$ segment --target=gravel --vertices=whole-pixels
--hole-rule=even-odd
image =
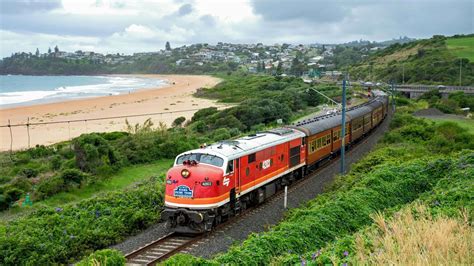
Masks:
[[[210,258],[217,253],[224,252],[233,244],[245,240],[250,233],[255,233],[265,231],[269,226],[277,224],[284,216],[285,210],[283,207],[283,193],[268,201],[264,204],[251,211],[227,226],[214,231],[209,235],[186,249],[182,252],[206,258]],[[340,172],[340,160],[336,159],[319,172],[308,178],[308,181],[297,184],[289,189],[288,194],[288,207],[293,208],[297,207],[314,198],[319,194],[323,192],[324,185],[332,180]],[[350,171],[350,165],[360,159],[372,149],[388,128],[391,118],[390,114],[380,126],[372,133],[370,137],[365,139],[346,154],[346,160],[345,165],[346,171]]]
[[[169,232],[168,228],[167,228],[165,223],[158,223],[154,225],[134,236],[130,237],[123,242],[113,246],[111,246],[108,248],[116,249],[122,252],[124,255],[130,253],[135,250],[151,242],[168,234]]]
[[[224,252],[233,244],[245,240],[250,233],[266,231],[272,225],[276,224],[284,217],[285,211],[283,207],[283,194],[279,194],[258,207],[248,212],[223,228],[214,231],[204,238],[186,249],[182,252],[206,258],[211,258],[215,253]],[[329,182],[339,173],[340,167],[340,160],[336,159],[323,169],[312,176],[306,181],[295,185],[289,188],[288,193],[288,208],[294,208],[314,198],[319,194],[323,192],[324,185]],[[125,255],[169,233],[165,223],[158,223],[134,236],[130,237],[123,242],[110,247],[120,251]],[[372,149],[388,128],[389,121],[392,119],[390,114],[379,127],[372,133],[370,137],[365,139],[346,154],[346,171],[349,171],[351,164],[357,161]]]

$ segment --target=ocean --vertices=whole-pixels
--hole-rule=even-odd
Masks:
[[[165,81],[153,78],[143,78],[127,76],[35,76],[13,75],[0,75],[0,108],[4,108],[42,103],[47,103],[75,99],[112,95],[125,94],[141,89],[160,87],[166,84]]]

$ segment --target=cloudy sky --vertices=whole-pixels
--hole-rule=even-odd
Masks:
[[[337,43],[360,39],[373,40],[384,40],[406,36],[418,38],[429,37],[435,34],[451,35],[459,33],[474,33],[474,0],[323,0],[127,0],[0,0],[0,31],[1,45],[0,57],[8,56],[13,52],[21,51],[34,52],[37,47],[43,52],[56,45],[64,51],[89,50],[105,53],[130,53],[144,51],[156,51],[164,48],[165,41],[169,41],[173,47],[182,45],[202,42],[213,43],[220,41],[238,43],[254,43],[261,42],[266,44],[281,43]]]

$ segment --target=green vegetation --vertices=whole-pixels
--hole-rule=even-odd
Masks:
[[[404,75],[404,82],[411,84],[432,84],[459,85],[460,59],[462,66],[462,85],[474,85],[474,63],[470,54],[472,51],[472,45],[467,49],[459,49],[460,53],[452,53],[453,43],[463,45],[474,38],[471,34],[466,36],[454,36],[449,38],[442,36],[434,36],[431,39],[421,40],[404,44],[394,44],[370,56],[362,62],[350,68],[351,77],[355,79],[393,81],[401,85]]]
[[[104,250],[100,250],[93,253],[88,257],[77,264],[79,266],[89,266],[96,265],[109,266],[113,266],[124,265],[126,261],[122,254],[118,251],[113,249],[106,249]]]
[[[28,192],[33,202],[44,200],[59,193],[75,191],[81,191],[85,188],[90,188],[86,191],[95,191],[94,186],[108,180],[123,167],[138,164],[150,163],[162,159],[172,159],[178,154],[197,146],[201,142],[196,134],[188,134],[183,128],[174,128],[168,129],[162,126],[155,129],[150,121],[141,126],[136,126],[133,134],[122,132],[84,134],[69,143],[61,143],[48,147],[40,146],[24,151],[15,152],[11,157],[8,153],[2,153],[0,159],[2,166],[0,184],[0,206],[2,211],[19,204],[18,200],[23,199]]]
[[[434,121],[437,124],[441,124],[446,123],[448,122],[457,124],[458,126],[467,130],[470,134],[474,134],[474,121],[472,120],[460,118],[431,118],[427,117],[427,119]]]
[[[462,114],[463,112],[460,108],[469,108],[470,111],[474,110],[474,95],[465,95],[462,91],[450,93],[447,99],[443,98],[439,91],[440,90],[433,90],[423,94],[418,100],[421,101],[427,101],[430,108],[436,108],[445,113],[452,114]]]
[[[435,124],[426,120],[416,118],[408,113],[413,107],[409,101],[406,106],[400,107],[391,124],[391,131],[385,135],[377,150],[353,166],[349,175],[339,177],[329,188],[327,192],[299,208],[291,210],[283,221],[266,232],[250,235],[248,239],[230,248],[228,252],[218,255],[213,260],[206,260],[188,255],[173,256],[166,264],[170,265],[179,264],[185,265],[194,264],[285,264],[314,263],[318,265],[330,263],[339,264],[348,262],[359,263],[354,255],[354,234],[373,225],[372,216],[378,212],[385,212],[389,215],[419,199],[430,207],[430,213],[458,217],[460,207],[465,208],[471,223],[474,210],[472,198],[473,190],[472,181],[474,165],[474,136],[455,124],[449,123]],[[366,239],[366,243],[370,244],[372,239]],[[372,246],[368,246],[373,253]]]
[[[70,263],[95,250],[103,248],[122,240],[127,236],[156,222],[163,205],[163,172],[178,153],[195,148],[201,143],[208,143],[241,135],[245,132],[260,130],[277,124],[277,118],[287,122],[293,117],[307,113],[308,105],[313,107],[320,102],[318,96],[304,101],[312,92],[306,92],[307,85],[297,79],[247,75],[239,77],[231,77],[216,88],[217,94],[211,89],[202,90],[201,94],[214,94],[223,99],[241,88],[254,84],[253,90],[260,92],[249,92],[250,98],[242,96],[232,99],[235,106],[221,111],[214,108],[203,109],[195,114],[191,121],[186,122],[179,120],[169,129],[162,124],[154,126],[150,119],[141,125],[128,125],[127,132],[97,133],[85,134],[69,142],[57,144],[49,147],[39,146],[28,150],[1,154],[2,172],[2,184],[0,189],[4,209],[14,204],[13,213],[18,212],[17,200],[24,197],[25,193],[30,193],[34,206],[24,208],[30,212],[0,224],[0,260],[7,265]],[[329,93],[339,88],[327,87]]]
[[[116,173],[112,175],[108,178],[83,187],[74,188],[68,191],[58,193],[38,202],[33,202],[33,206],[29,207],[15,208],[0,213],[0,220],[10,220],[21,214],[47,207],[54,207],[98,196],[102,193],[107,192],[120,191],[140,183],[153,176],[159,175],[167,171],[172,164],[172,159],[163,159],[149,164],[128,166],[121,169]]]
[[[451,38],[446,41],[448,49],[449,50],[455,55],[460,58],[466,58],[470,60],[468,61],[474,62],[474,36],[470,36],[470,37]]]
[[[163,184],[164,174],[159,177],[153,177],[130,189],[120,192],[110,192],[94,198],[83,200],[75,204],[69,204],[54,208],[46,207],[36,211],[25,217],[19,218],[4,225],[0,225],[0,259],[3,265],[23,265],[27,264],[46,265],[61,263],[70,263],[95,250],[103,248],[123,240],[125,236],[144,229],[158,220],[163,200]]]

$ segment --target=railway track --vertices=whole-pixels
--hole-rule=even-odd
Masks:
[[[175,233],[171,233],[152,242],[126,255],[127,265],[133,266],[134,265],[154,265],[159,262],[167,258],[180,251],[189,245],[200,239],[200,236],[190,236],[182,235]]]

